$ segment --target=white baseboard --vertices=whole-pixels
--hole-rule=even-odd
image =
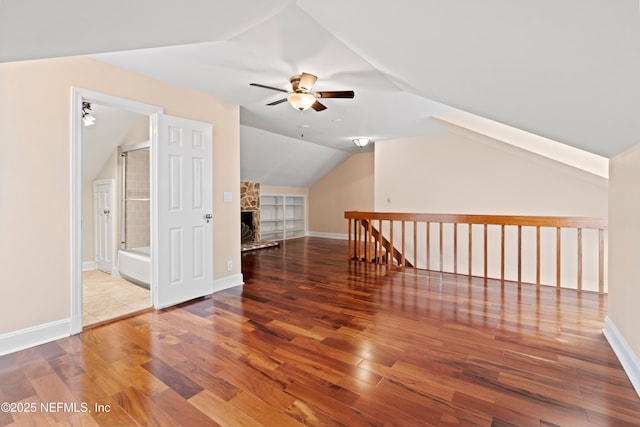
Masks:
[[[313,232],[309,231],[311,232],[307,232],[307,235],[311,237],[317,237],[333,239],[348,240],[348,234],[333,233],[323,232]]]
[[[243,276],[241,273],[233,275],[224,277],[219,279],[215,279],[213,283],[214,287],[214,293],[222,290],[241,285],[244,285]]]
[[[605,319],[605,328],[603,329],[603,333],[623,367],[633,386],[637,394],[640,396],[640,360],[636,354],[633,351],[623,336],[617,328],[611,319],[607,316]]]
[[[0,356],[15,352],[53,341],[61,338],[70,336],[70,319],[61,320],[39,325],[0,335]]]
[[[96,262],[94,261],[86,261],[82,263],[82,271],[88,271],[95,270],[96,268]]]
[[[35,326],[4,334],[0,334],[0,356],[12,353],[63,338],[71,335],[71,318],[61,320]],[[213,285],[215,292],[244,284],[243,277],[241,273],[214,280]],[[81,322],[81,320],[75,319]]]

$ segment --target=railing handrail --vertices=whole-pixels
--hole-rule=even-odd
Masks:
[[[608,220],[604,218],[594,217],[550,216],[497,215],[475,214],[455,214],[421,213],[377,212],[353,211],[346,211],[343,216],[347,219],[372,220],[382,220],[403,221],[455,223],[466,224],[478,224],[520,226],[526,226],[584,228],[601,229],[606,230],[608,226]]]
[[[402,267],[408,266],[406,246],[410,246],[409,255],[412,255],[413,267],[433,270],[430,263],[431,253],[430,225],[435,225],[438,239],[437,249],[439,253],[439,271],[444,272],[443,261],[444,246],[443,233],[443,224],[453,224],[453,238],[451,243],[453,256],[453,272],[458,274],[458,226],[467,226],[468,260],[467,265],[469,277],[473,275],[472,259],[473,255],[472,243],[475,225],[483,226],[482,242],[483,274],[486,281],[489,277],[488,266],[489,250],[488,243],[490,226],[500,226],[500,279],[505,281],[505,263],[506,255],[505,237],[507,228],[517,227],[517,282],[521,284],[523,269],[523,228],[535,228],[535,283],[541,285],[541,229],[552,228],[555,232],[555,258],[556,286],[561,287],[562,229],[576,229],[577,290],[583,290],[583,230],[597,230],[597,248],[598,292],[605,293],[605,283],[604,277],[606,253],[605,234],[608,227],[608,219],[595,217],[549,216],[418,213],[346,211],[343,216],[349,220],[348,252],[350,259],[393,265],[395,261]],[[420,223],[424,223],[426,252],[426,267],[419,267],[417,230]],[[401,240],[397,249],[394,238],[394,224],[399,224]],[[379,232],[387,221],[388,240]],[[356,245],[352,245],[352,230],[354,240]],[[383,254],[382,260],[378,254]]]

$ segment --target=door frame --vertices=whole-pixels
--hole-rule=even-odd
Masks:
[[[158,115],[164,112],[163,108],[89,90],[73,87],[72,92],[71,125],[70,194],[71,192],[70,205],[71,214],[69,223],[71,244],[70,269],[70,335],[82,332],[82,203],[82,102],[89,102],[130,111],[140,114],[149,116],[150,153],[154,153],[157,145],[158,124]],[[151,172],[152,188],[156,186],[155,165],[151,164],[152,174]],[[151,230],[155,230],[156,226],[154,222],[155,212],[151,213]],[[152,274],[152,282],[149,286],[153,297],[155,282]],[[154,240],[152,231],[151,247],[153,254]],[[154,260],[151,259],[152,272],[154,270]]]
[[[110,193],[109,202],[111,219],[109,229],[107,234],[109,239],[111,240],[111,252],[109,255],[111,258],[111,274],[113,274],[116,266],[115,263],[118,245],[117,244],[116,229],[113,218],[118,218],[118,212],[115,195],[115,179],[101,179],[93,181],[93,192],[93,229],[94,257],[96,268],[98,264],[98,259],[100,235],[98,226],[99,216],[98,207],[99,203],[97,197],[97,190],[99,186],[108,185]]]

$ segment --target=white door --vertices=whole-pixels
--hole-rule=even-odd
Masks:
[[[114,180],[100,180],[94,182],[93,188],[94,196],[94,256],[96,263],[96,268],[110,274],[112,273],[113,265],[114,243],[114,192]]]
[[[157,210],[157,225],[154,229],[156,238],[152,245],[156,290],[153,295],[155,308],[161,308],[213,293],[213,247],[212,204],[212,125],[185,119],[159,114],[157,148],[154,155],[157,187],[156,196]]]

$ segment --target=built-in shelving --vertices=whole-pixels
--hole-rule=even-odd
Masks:
[[[305,209],[306,205],[306,197],[302,195],[278,194],[265,194],[260,196],[260,240],[281,240],[305,236],[306,232],[306,225],[305,221],[306,215]]]

